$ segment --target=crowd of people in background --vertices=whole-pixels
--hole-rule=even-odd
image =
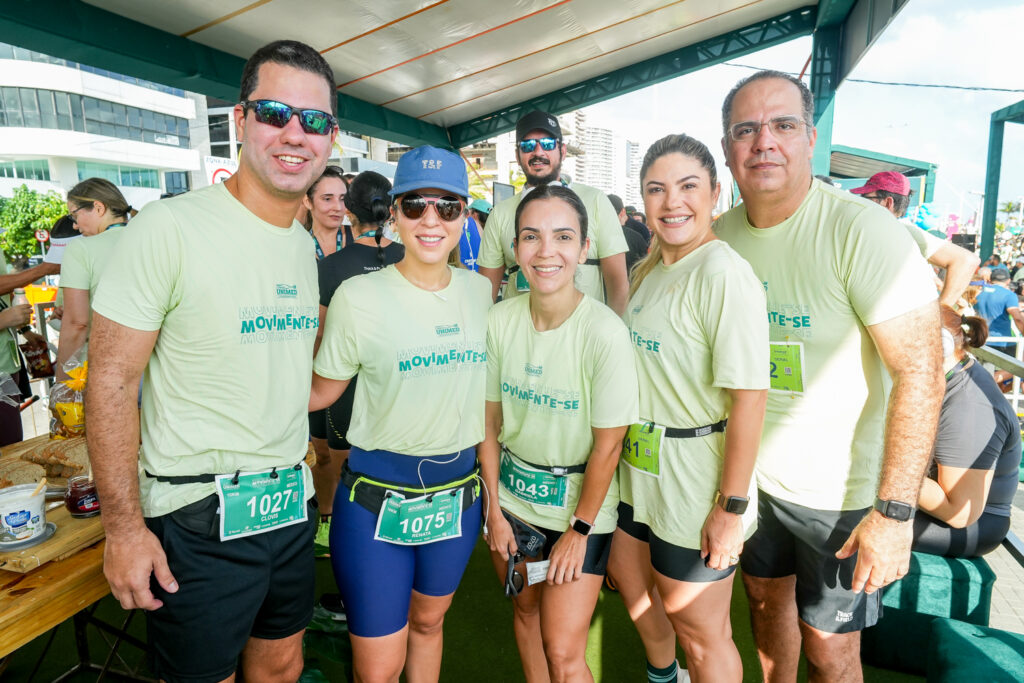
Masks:
[[[1020,424],[1003,393],[1010,380],[969,354],[983,344],[1014,356],[1024,329],[1020,300],[1024,258],[988,260],[902,221],[912,196],[907,177],[883,171],[849,193],[810,172],[815,139],[812,95],[801,81],[781,72],[761,71],[733,86],[722,106],[723,149],[742,202],[716,216],[721,187],[708,145],[683,134],[666,136],[648,148],[639,175],[644,210],[560,174],[566,149],[558,119],[546,111],[525,112],[516,126],[514,154],[527,180],[523,192],[494,205],[470,195],[464,160],[450,150],[418,146],[401,157],[392,181],[376,173],[347,174],[326,162],[337,130],[333,73],[318,52],[291,40],[260,48],[246,64],[234,119],[243,147],[236,175],[220,184],[147,205],[138,216],[112,184],[89,178],[68,192],[68,216],[82,236],[63,253],[59,366],[76,354],[89,355],[88,438],[106,532],[105,574],[122,607],[146,609],[156,675],[165,680],[216,681],[259,670],[261,680],[296,680],[302,669],[302,634],[314,611],[314,557],[329,557],[338,589],[321,596],[319,606],[348,625],[358,681],[438,680],[445,616],[481,534],[506,597],[526,681],[588,681],[587,634],[602,585],[618,590],[644,646],[636,661],[651,683],[742,679],[742,664],[730,630],[733,581],[740,566],[764,679],[794,681],[802,650],[811,680],[860,681],[859,633],[879,619],[882,588],[907,574],[911,549],[957,557],[989,553],[1006,534],[1021,458]],[[45,265],[0,278],[5,293],[61,268]],[[3,302],[0,328],[25,332],[29,309]],[[25,380],[16,347],[0,370]],[[17,441],[9,406],[0,405],[6,442]],[[303,464],[309,441],[316,464]]]

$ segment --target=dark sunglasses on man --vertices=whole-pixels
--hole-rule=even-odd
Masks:
[[[298,115],[302,130],[308,134],[329,135],[337,124],[336,118],[327,112],[314,109],[298,109],[277,101],[264,99],[253,101],[245,100],[240,103],[244,111],[253,110],[256,121],[279,128],[284,128],[289,122],[293,115]]]
[[[547,151],[553,151],[557,146],[559,141],[555,138],[547,137],[546,138],[530,139],[523,140],[518,142],[518,146],[520,151],[525,154],[533,152],[539,143],[542,150]]]

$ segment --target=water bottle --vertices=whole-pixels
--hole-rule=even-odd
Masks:
[[[16,288],[13,293],[13,296],[11,304],[12,307],[22,305],[27,305],[30,303],[27,297],[25,290],[22,288]]]

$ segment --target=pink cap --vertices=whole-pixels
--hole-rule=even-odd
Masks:
[[[903,174],[894,171],[878,172],[870,177],[868,181],[864,186],[850,190],[854,194],[866,194],[870,192],[880,190],[906,196],[910,194],[911,189],[909,180]]]

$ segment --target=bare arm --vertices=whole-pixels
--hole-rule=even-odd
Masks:
[[[504,268],[491,268],[480,266],[478,272],[486,277],[490,280],[492,287],[492,300],[496,301],[498,296],[502,279],[504,275]]]
[[[924,479],[918,503],[919,508],[954,528],[964,528],[976,522],[983,512],[994,475],[994,470],[960,468],[938,465],[938,481],[928,478]]]
[[[166,557],[158,540],[145,526],[140,504],[138,475],[139,419],[137,396],[139,382],[159,333],[135,330],[121,325],[98,314],[94,317],[90,355],[89,390],[86,395],[87,435],[90,460],[102,505],[102,520],[106,535],[104,571],[114,595],[125,609],[141,608],[150,610],[162,607],[162,602],[154,597],[150,589],[150,575],[154,575],[165,591],[177,591],[177,584],[167,565]]]
[[[1012,318],[1019,332],[1024,336],[1024,317],[1019,308],[1013,307],[1015,308],[1008,308],[1007,312]]]
[[[578,519],[594,524],[617,468],[623,442],[628,426],[611,428],[592,428],[594,441],[582,483],[580,496],[574,513]],[[581,578],[588,538],[569,528],[555,543],[549,555],[550,562],[547,580],[548,584],[562,584]]]
[[[320,305],[319,308],[319,321],[315,339],[314,342],[313,356],[315,357],[318,351],[323,338],[324,323],[327,311],[327,307]]]
[[[980,258],[971,251],[950,243],[946,243],[928,259],[930,264],[946,269],[946,274],[939,300],[940,303],[954,307],[970,282],[980,263]]]
[[[351,380],[335,380],[326,378],[319,375],[314,372],[312,382],[310,399],[308,409],[309,412],[320,410],[334,404],[341,397]]]
[[[600,259],[600,267],[605,286],[606,300],[607,305],[611,308],[620,316],[624,314],[627,306],[629,286],[625,263],[625,253],[620,253]]]
[[[938,305],[934,302],[896,318],[867,328],[892,378],[893,385],[887,412],[881,477],[877,495],[879,499],[899,501],[912,505],[917,501],[935,437],[944,388],[941,365]],[[909,569],[909,557],[912,538],[912,524],[887,518],[872,509],[854,530],[837,556],[841,559],[858,552],[852,587],[855,592],[862,590],[871,593],[906,574]]]
[[[58,381],[67,378],[63,368],[66,361],[83,346],[86,340],[89,322],[89,291],[84,289],[64,288],[64,309],[58,347],[56,372]]]
[[[485,405],[485,440],[478,445],[477,453],[480,464],[481,473],[487,497],[485,508],[485,519],[486,539],[492,551],[501,555],[506,561],[510,553],[514,554],[517,549],[517,545],[511,527],[502,515],[498,497],[500,459],[501,447],[498,439],[503,423],[501,402],[487,401]]]
[[[719,489],[723,496],[747,496],[758,452],[767,403],[767,390],[746,390],[730,389],[729,393],[732,401],[725,437],[723,467]],[[707,566],[712,569],[725,570],[731,565],[730,558],[740,554],[743,544],[742,515],[726,512],[720,505],[713,505],[702,528],[701,541],[701,557],[707,558]]]
[[[0,295],[7,294],[18,288],[24,287],[34,282],[47,275],[56,274],[60,272],[60,265],[45,262],[31,268],[15,273],[0,275]]]

